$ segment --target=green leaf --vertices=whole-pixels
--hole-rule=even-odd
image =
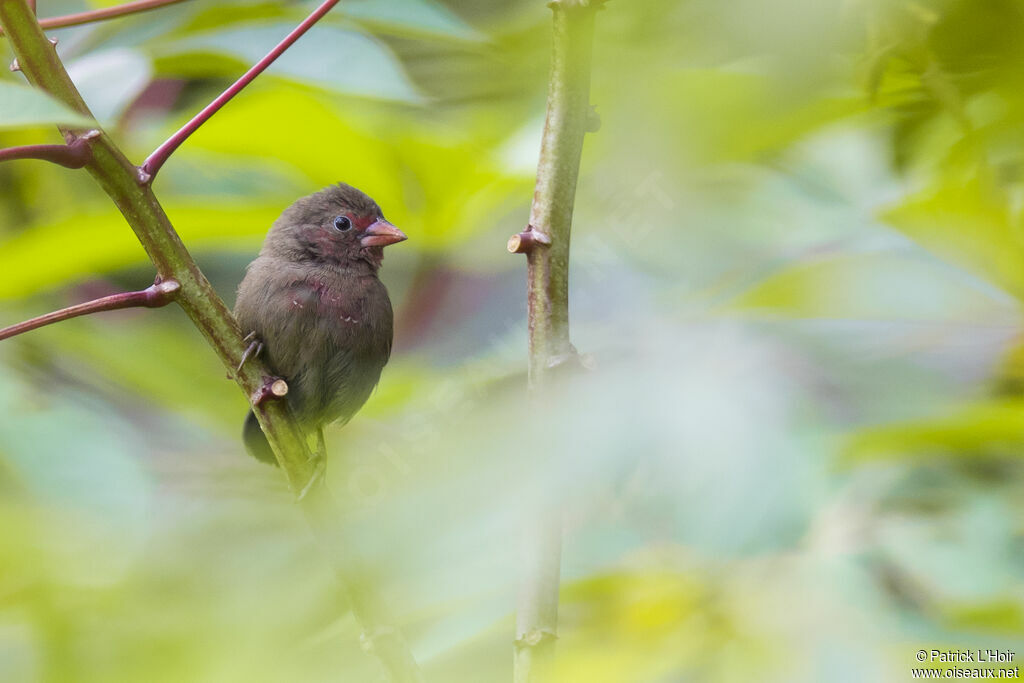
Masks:
[[[28,87],[0,80],[0,130],[7,129],[28,128],[49,125],[62,125],[84,127],[94,125],[94,120],[73,111],[41,91]]]
[[[970,271],[1019,298],[1024,300],[1024,245],[1021,219],[1010,210],[1010,203],[999,188],[979,175],[964,180],[947,176],[932,187],[882,212],[881,219],[900,230],[937,255]]]

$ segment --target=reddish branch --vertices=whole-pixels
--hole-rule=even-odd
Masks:
[[[76,317],[98,312],[134,307],[142,307],[155,308],[164,306],[172,302],[180,287],[177,281],[170,279],[156,283],[145,290],[120,293],[72,306],[7,327],[0,330],[0,341],[37,328]]]
[[[92,158],[91,151],[85,137],[81,137],[66,145],[30,145],[0,149],[0,162],[9,160],[26,159],[35,159],[47,161],[71,169],[79,169],[85,166]]]
[[[252,67],[241,77],[152,153],[139,169],[139,179],[142,184],[148,184],[175,150],[206,121],[268,67],[297,40],[328,12],[340,0],[326,0],[263,58]]]
[[[139,0],[121,5],[55,17],[40,19],[38,24],[45,29],[75,26],[142,12],[179,3],[186,0]],[[29,2],[30,7],[35,11],[35,2]],[[4,34],[0,28],[0,35]]]

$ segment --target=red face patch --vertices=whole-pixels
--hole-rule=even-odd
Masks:
[[[376,221],[379,217],[372,215],[354,216],[350,214],[346,214],[352,221],[355,228],[360,231],[364,230]]]

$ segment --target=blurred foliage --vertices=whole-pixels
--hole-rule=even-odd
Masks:
[[[330,431],[330,485],[345,505],[351,531],[346,550],[366,559],[431,681],[509,681],[519,525],[539,494],[556,491],[567,509],[558,681],[906,681],[918,648],[1014,648],[1024,637],[1024,383],[1024,341],[1019,300],[1024,294],[1024,11],[1016,0],[761,0],[612,3],[598,16],[592,94],[603,128],[587,141],[576,209],[572,285],[574,341],[597,369],[565,378],[557,408],[536,426],[523,420],[525,349],[524,263],[502,248],[526,220],[544,112],[550,19],[543,3],[441,0],[347,0],[171,157],[154,188],[203,270],[228,300],[273,218],[294,199],[340,179],[366,189],[411,239],[388,254],[383,273],[397,310],[396,352],[373,399],[350,425]],[[277,473],[245,458],[238,437],[246,403],[179,310],[115,312],[62,323],[0,345],[0,681],[373,681],[378,673]],[[59,51],[98,120],[139,161],[304,16],[313,3],[194,0],[139,16],[58,31]],[[126,224],[87,175],[32,160],[0,164],[0,325],[150,281],[152,270]],[[52,124],[75,118],[0,69],[0,146],[61,141]],[[39,12],[51,16],[111,3],[45,0]]]

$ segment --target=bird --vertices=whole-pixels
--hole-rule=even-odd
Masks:
[[[257,257],[249,265],[239,286],[234,313],[249,345],[241,361],[262,353],[271,370],[288,383],[287,401],[305,434],[318,433],[320,456],[323,450],[323,426],[335,422],[347,423],[370,397],[391,354],[393,338],[393,310],[386,287],[378,277],[384,247],[408,239],[404,233],[385,219],[379,205],[363,192],[345,183],[338,183],[293,202],[272,225]],[[276,465],[274,454],[252,410],[244,422],[243,439],[247,452],[260,461]]]

